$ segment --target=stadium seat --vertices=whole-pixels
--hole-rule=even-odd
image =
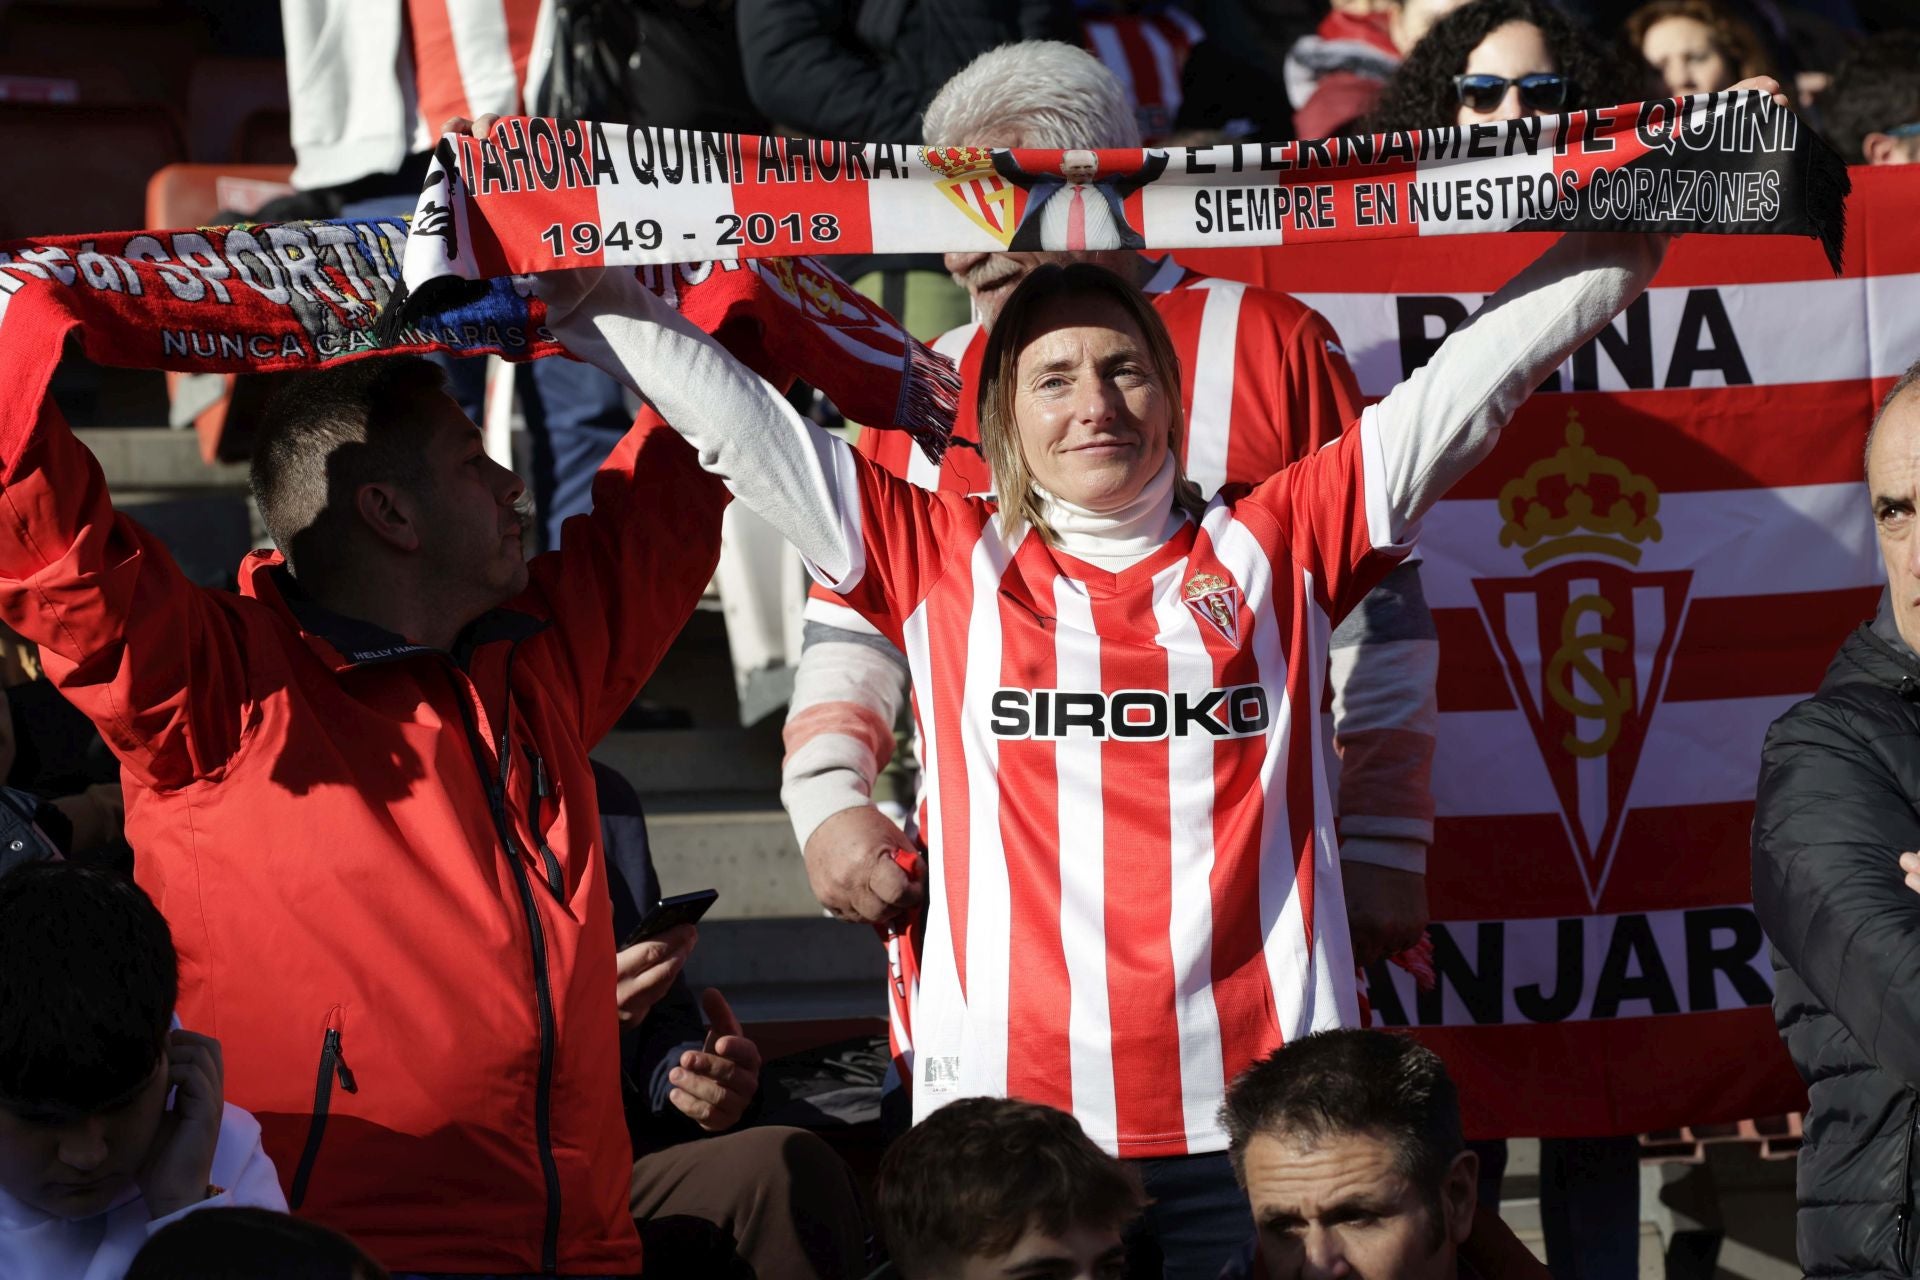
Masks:
[[[145,225],[145,200],[148,175],[184,158],[184,144],[173,113],[158,107],[0,103],[0,151],[11,158],[6,182],[0,185],[0,240],[36,236],[139,229]]]
[[[247,114],[235,130],[231,151],[234,161],[245,164],[294,164],[296,159],[290,137],[290,113],[284,108],[258,108]]]
[[[144,225],[163,229],[216,224],[221,210],[251,216],[268,200],[292,192],[290,164],[211,164],[184,163],[168,165],[153,174],[146,184]]]
[[[199,59],[192,68],[187,97],[189,156],[194,163],[280,163],[283,157],[252,159],[236,146],[258,112],[278,110],[282,149],[286,149],[284,124],[288,101],[285,63],[278,59],[208,57]]]
[[[1639,1135],[1641,1157],[1644,1162],[1698,1165],[1706,1162],[1705,1148],[1708,1144],[1737,1142],[1754,1145],[1761,1160],[1786,1160],[1797,1153],[1803,1141],[1803,1114],[1797,1112],[1722,1124],[1694,1126]]]
[[[93,105],[125,104],[135,100],[124,72],[116,64],[80,56],[67,56],[54,62],[14,56],[0,56],[0,101],[19,102],[46,102]]]

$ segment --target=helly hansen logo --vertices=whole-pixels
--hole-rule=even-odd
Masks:
[[[1126,690],[1115,692],[1001,688],[992,696],[990,730],[996,737],[1018,739],[1064,739],[1077,736],[1101,739],[1150,741],[1174,737],[1204,736],[1229,739],[1263,734],[1272,722],[1268,692],[1258,683],[1233,688],[1197,691]]]

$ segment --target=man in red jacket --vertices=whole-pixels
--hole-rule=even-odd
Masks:
[[[154,537],[113,509],[100,469],[48,400],[25,438],[0,439],[0,619],[40,645],[47,673],[98,726],[123,763],[138,879],[166,914],[180,952],[181,1018],[225,1044],[230,1097],[256,1114],[295,1211],[350,1233],[394,1272],[623,1275],[640,1270],[640,1245],[628,1208],[631,1150],[622,1116],[616,1017],[638,1017],[668,986],[686,947],[638,946],[616,958],[589,751],[631,701],[694,606],[716,563],[724,491],[677,435],[642,419],[596,477],[593,512],[567,521],[560,549],[526,561],[524,484],[485,455],[480,435],[424,360],[398,357],[310,374],[271,409],[253,466],[254,493],[279,552],[252,552],[239,568],[239,594],[195,587]],[[728,1036],[684,1066],[690,1113],[717,1129],[738,1118]]]

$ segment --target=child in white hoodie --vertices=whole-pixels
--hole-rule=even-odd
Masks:
[[[0,878],[0,1275],[10,1280],[119,1280],[149,1234],[184,1214],[209,1205],[249,1205],[285,1212],[284,1196],[252,1115],[224,1103],[219,1042],[172,1026],[178,967],[167,924],[144,892],[122,876],[69,863],[31,863]]]

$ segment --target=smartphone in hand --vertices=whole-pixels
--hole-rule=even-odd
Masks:
[[[717,890],[711,888],[663,898],[647,912],[635,929],[621,943],[619,949],[623,951],[679,925],[697,923],[718,898]]]

